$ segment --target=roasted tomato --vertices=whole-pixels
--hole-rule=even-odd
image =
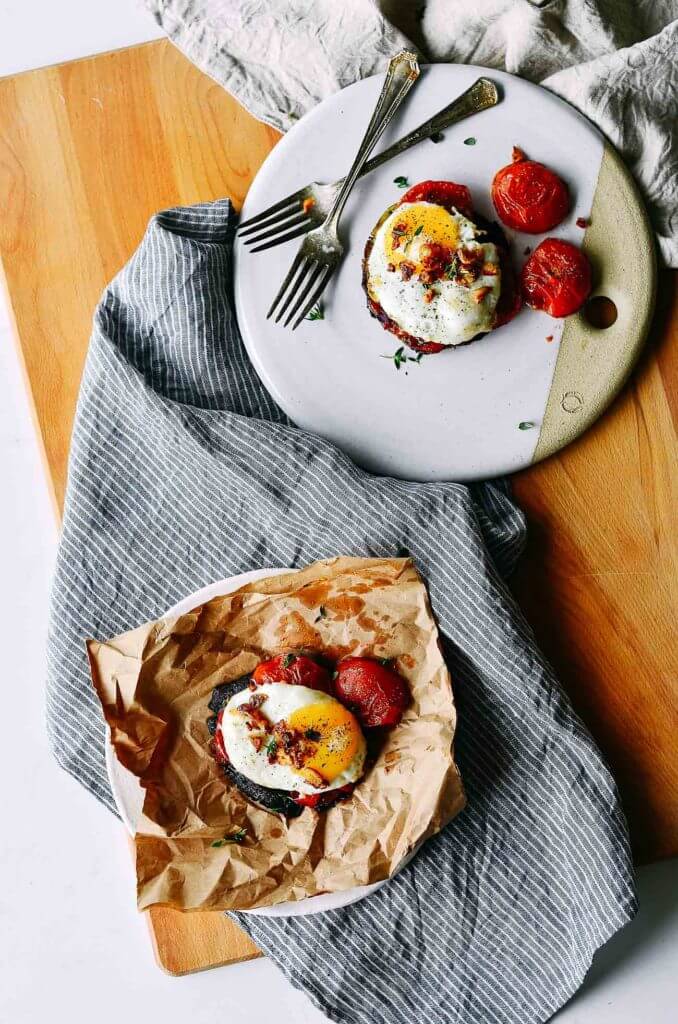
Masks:
[[[312,658],[306,655],[289,652],[275,657],[258,665],[252,674],[253,681],[257,686],[265,683],[282,682],[302,686],[327,692],[330,690],[330,676],[328,670]]]
[[[320,802],[321,798],[321,794],[303,794],[293,795],[293,798],[297,804],[306,807],[306,806],[316,808]]]
[[[538,234],[552,229],[564,219],[570,209],[570,198],[567,186],[558,175],[542,163],[527,159],[521,150],[514,148],[513,162],[499,170],[494,177],[491,190],[493,203],[502,222],[513,229],[523,232]]]
[[[427,354],[434,354],[442,351],[450,347],[431,341],[426,341],[416,338],[404,332],[399,333],[396,331],[391,331],[398,337],[407,344],[410,348],[418,353]]]
[[[533,252],[523,267],[521,281],[523,297],[527,305],[547,313],[553,317],[560,318],[573,314],[581,308],[591,292],[591,267],[588,259],[581,249],[566,241],[554,238],[546,238]]]
[[[428,180],[413,186],[404,194],[401,201],[405,203],[426,202],[439,205],[448,210],[455,208],[466,216],[472,216],[472,203],[470,191],[466,186],[447,181],[438,181]]]
[[[402,677],[391,668],[381,662],[366,658],[357,657],[344,659],[338,663],[333,685],[336,696],[355,713],[361,724],[366,728],[390,726],[396,725],[400,721],[403,712],[409,702],[409,696],[406,684]]]
[[[229,759],[224,745],[223,734],[219,726],[221,722],[221,718],[223,714],[223,708],[217,716],[217,728],[213,736],[212,742],[214,758],[218,763],[223,765],[229,763]]]
[[[294,801],[301,806],[314,808],[322,810],[341,800],[345,799],[352,793],[355,788],[355,783],[350,783],[342,787],[327,791],[323,793],[305,794],[293,794]]]

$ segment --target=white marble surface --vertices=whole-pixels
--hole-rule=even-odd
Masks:
[[[52,762],[44,730],[44,658],[49,584],[56,548],[57,532],[21,372],[4,306],[0,299],[0,478],[4,484],[0,501],[0,615],[3,657],[3,719],[7,723],[0,746],[0,776],[3,780],[3,827],[0,840],[0,1023],[33,1024],[49,1019],[70,1024],[118,1024],[124,1007],[135,1007],[123,1015],[131,1022],[159,1019],[166,1024],[212,1024],[217,1019],[257,1024],[273,1009],[279,1024],[320,1024],[324,1019],[303,995],[294,990],[271,963],[263,960],[176,979],[166,976],[155,966],[145,921],[134,909],[132,864],[122,826]],[[636,921],[599,953],[584,988],[557,1018],[558,1024],[671,1024],[678,1019],[678,904],[678,860],[646,868],[640,872],[641,911]],[[129,0],[0,0],[0,75],[138,42],[158,35],[153,22]]]

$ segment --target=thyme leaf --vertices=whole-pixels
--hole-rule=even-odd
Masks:
[[[219,848],[229,844],[242,844],[247,835],[247,831],[246,828],[242,827],[224,835],[224,837],[211,843],[212,848]]]
[[[418,363],[422,360],[423,353],[419,353],[415,356],[410,356],[405,353],[404,346],[400,346],[393,355],[381,355],[381,358],[389,359],[393,361],[396,369],[399,370],[402,365],[408,362]]]

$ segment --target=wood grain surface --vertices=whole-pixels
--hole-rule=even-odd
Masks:
[[[93,309],[105,284],[132,254],[152,213],[165,206],[230,196],[238,208],[256,171],[278,138],[164,41],[0,80],[0,252],[19,345],[57,508],[63,500],[70,433]],[[675,273],[660,276],[658,309],[650,343],[633,378],[607,415],[583,438],[563,452],[515,477],[516,495],[530,522],[528,549],[512,586],[538,639],[609,760],[620,785],[638,860],[645,861],[678,853],[678,674],[676,670],[677,493],[675,426],[678,415],[678,292]],[[258,956],[258,949],[223,915],[155,909],[149,915],[158,961],[167,971],[178,974]]]

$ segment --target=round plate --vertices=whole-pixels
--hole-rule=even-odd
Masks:
[[[106,763],[109,780],[119,813],[129,832],[133,837],[143,807],[144,791],[137,778],[118,761],[109,734],[109,741],[106,745]],[[279,917],[303,916],[342,907],[359,901],[386,883],[387,879],[376,883],[334,893],[327,893],[299,901],[258,908],[241,912],[260,916]],[[246,572],[209,585],[186,597],[166,612],[163,618],[172,618],[186,613],[214,597],[230,593],[247,584],[263,578],[296,571],[279,567]],[[415,854],[413,850],[401,867]]]
[[[266,319],[266,313],[300,243],[296,240],[255,255],[236,240],[236,309],[247,351],[267,390],[298,426],[327,437],[370,471],[417,480],[479,480],[523,468],[568,444],[598,417],[625,381],[644,341],[652,314],[655,276],[653,236],[630,176],[598,131],[570,106],[546,90],[505,73],[469,66],[440,64],[426,68],[380,147],[385,146],[448,104],[482,73],[493,79],[504,96],[499,105],[447,130],[439,143],[425,141],[359,181],[350,199],[340,227],[347,254],[324,296],[325,319],[303,322],[294,333]],[[402,194],[393,179],[402,175],[412,184],[425,179],[449,179],[469,185],[478,212],[495,220],[489,192],[494,172],[510,161],[514,144],[555,169],[567,181],[574,199],[570,216],[550,234],[584,245],[594,265],[595,294],[609,296],[617,306],[617,322],[607,329],[593,328],[580,313],[563,321],[526,309],[510,324],[468,345],[396,367],[391,357],[400,344],[369,315],[361,283],[361,261],[366,240],[383,211]],[[381,75],[360,82],[327,99],[296,124],[271,152],[248,193],[242,218],[253,215],[310,181],[331,182],[347,172],[381,87]],[[508,231],[517,269],[542,238]],[[581,216],[591,221],[585,231],[575,224]]]

